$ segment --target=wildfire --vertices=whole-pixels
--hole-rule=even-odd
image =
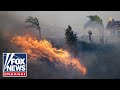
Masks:
[[[38,41],[37,39],[32,37],[28,35],[23,35],[25,36],[16,36],[11,39],[11,42],[16,44],[20,46],[21,46],[21,47],[23,51],[24,52],[25,52],[29,55],[31,60],[34,60],[38,58],[47,58],[52,62],[57,62],[61,64],[65,65],[65,67],[69,67],[67,66],[72,65],[72,68],[77,70],[81,72],[84,76],[86,73],[86,67],[82,65],[78,59],[74,58],[72,58],[68,51],[61,49],[57,49],[52,46],[51,43],[46,40],[42,40]]]

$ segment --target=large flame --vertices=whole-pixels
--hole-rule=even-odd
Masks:
[[[84,76],[86,73],[86,67],[83,66],[78,59],[74,58],[72,58],[70,54],[66,50],[58,49],[54,48],[47,40],[42,40],[38,41],[37,39],[32,37],[28,35],[23,35],[25,36],[16,36],[11,39],[11,42],[16,44],[22,47],[23,52],[25,52],[29,55],[31,60],[33,60],[39,58],[47,58],[52,62],[58,62],[64,65],[66,66],[64,67],[69,67],[67,66],[72,65],[72,68],[77,70],[81,72]]]

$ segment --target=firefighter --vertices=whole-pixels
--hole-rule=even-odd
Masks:
[[[91,41],[91,37],[92,33],[89,29],[88,34],[90,43]]]

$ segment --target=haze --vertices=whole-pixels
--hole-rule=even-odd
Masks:
[[[104,21],[103,22],[105,28],[107,23],[108,23],[108,19],[109,17],[113,17],[116,20],[120,20],[120,11],[5,11],[1,11],[0,13],[4,13],[4,15],[11,15],[14,19],[16,15],[17,17],[16,19],[22,20],[24,22],[27,17],[30,16],[37,17],[39,19],[40,23],[41,24],[45,23],[45,27],[50,26],[56,26],[60,28],[60,29],[55,32],[57,32],[62,35],[59,36],[63,37],[64,35],[64,30],[68,27],[66,26],[71,25],[73,29],[73,31],[79,35],[83,34],[81,35],[87,34],[87,31],[83,30],[84,24],[90,19],[85,16],[93,15],[97,15],[101,17],[100,18]],[[53,31],[51,32],[53,37],[53,35],[55,36],[55,34],[54,34],[56,29],[54,28],[52,28]],[[94,34],[92,35],[97,35],[98,37],[98,32],[92,30]],[[58,34],[56,35],[57,37],[58,35]],[[47,35],[50,36],[52,35]],[[47,29],[46,31],[48,31]]]
[[[38,17],[38,18],[46,23],[60,26],[63,27],[67,27],[65,26],[69,24],[75,28],[83,28],[84,23],[89,19],[85,16],[92,15],[99,15],[103,20],[104,25],[106,25],[108,21],[107,22],[108,18],[108,17],[112,17],[116,20],[120,20],[120,11],[11,11],[13,12],[9,11],[9,13],[20,15],[24,17],[30,16],[34,16]]]

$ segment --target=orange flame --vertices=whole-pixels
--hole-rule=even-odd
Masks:
[[[68,65],[72,65],[72,68],[77,70],[81,72],[84,76],[86,73],[86,67],[83,66],[78,59],[74,58],[72,58],[70,54],[66,50],[58,49],[54,48],[47,40],[43,40],[39,41],[36,39],[28,35],[24,36],[16,36],[11,39],[11,42],[16,44],[22,47],[22,50],[27,53],[30,57],[31,60],[34,60],[35,59],[44,57],[49,59],[52,62],[58,62],[65,65],[65,67],[70,66]]]

